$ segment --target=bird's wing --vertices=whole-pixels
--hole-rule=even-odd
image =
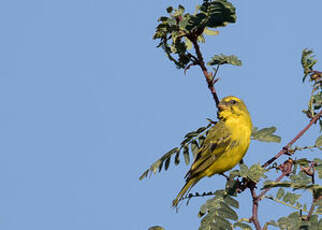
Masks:
[[[227,148],[231,143],[231,133],[222,121],[219,121],[215,126],[210,129],[204,142],[204,143],[196,157],[189,171],[186,176],[186,178],[190,178],[202,172],[210,166],[224,153]]]

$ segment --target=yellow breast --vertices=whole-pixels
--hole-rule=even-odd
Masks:
[[[230,130],[231,134],[230,143],[226,148],[224,153],[218,158],[212,166],[207,169],[207,176],[212,176],[213,174],[222,173],[233,168],[235,166],[241,161],[248,149],[250,143],[251,131],[251,123],[247,122],[246,120],[241,118],[242,119],[227,119],[225,122],[226,127]]]

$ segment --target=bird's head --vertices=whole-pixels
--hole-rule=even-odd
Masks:
[[[223,98],[218,105],[218,118],[221,119],[237,118],[237,117],[241,118],[250,119],[250,116],[246,106],[242,100],[236,97],[232,96],[228,96],[228,97]]]

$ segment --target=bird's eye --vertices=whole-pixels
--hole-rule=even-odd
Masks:
[[[235,100],[231,100],[230,103],[232,104],[236,104],[238,102]]]

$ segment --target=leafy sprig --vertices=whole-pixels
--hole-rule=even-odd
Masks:
[[[209,123],[205,126],[199,128],[186,134],[183,140],[178,147],[174,147],[166,153],[151,165],[150,168],[145,170],[139,178],[141,180],[147,177],[152,174],[155,174],[162,171],[162,169],[167,170],[170,165],[171,159],[174,155],[174,166],[178,165],[180,162],[180,155],[183,155],[186,166],[187,164],[188,166],[191,160],[191,156],[194,159],[199,150],[202,146],[206,137],[208,130],[217,122],[211,121],[213,120],[208,119]],[[273,134],[276,130],[276,127],[265,128],[258,130],[258,128],[253,128],[252,139],[264,142],[280,142],[281,138],[278,136]],[[252,168],[255,173],[259,168]]]
[[[310,120],[309,124],[302,129],[297,135],[276,154],[262,165],[256,164],[249,167],[242,163],[240,169],[231,171],[227,179],[225,189],[212,192],[189,194],[183,198],[189,200],[196,197],[214,196],[202,206],[199,213],[202,218],[200,229],[232,229],[238,227],[242,229],[252,229],[247,223],[253,223],[257,230],[261,229],[258,216],[258,207],[261,200],[267,198],[299,210],[277,220],[266,222],[262,229],[268,229],[268,226],[274,226],[283,229],[317,229],[322,222],[317,215],[322,212],[322,190],[320,185],[315,182],[315,175],[322,179],[322,161],[319,157],[312,160],[306,158],[294,159],[293,154],[298,154],[307,149],[313,150],[322,149],[322,136],[318,137],[313,145],[300,147],[292,147],[297,140],[318,120],[322,131],[321,111],[322,105],[322,72],[314,69],[317,62],[311,50],[305,49],[302,54],[301,63],[304,70],[303,83],[308,78],[313,87],[307,109],[303,111]],[[198,6],[194,14],[186,13],[184,7],[179,5],[177,9],[167,7],[168,16],[160,17],[153,39],[160,41],[158,47],[162,47],[168,58],[178,67],[186,71],[193,66],[200,66],[217,107],[220,100],[213,85],[218,81],[216,77],[219,67],[226,64],[241,66],[241,61],[234,55],[215,54],[210,61],[205,62],[199,44],[205,42],[205,35],[219,35],[217,28],[236,22],[235,8],[231,3],[225,0],[204,0],[202,5]],[[212,122],[207,126],[187,134],[179,147],[174,148],[165,154],[140,176],[141,180],[150,174],[159,172],[163,169],[167,170],[174,155],[174,165],[180,164],[180,155],[184,155],[185,163],[189,164],[191,157],[195,157],[203,143],[207,130],[211,127]],[[251,192],[252,200],[252,216],[248,218],[242,218],[238,220],[237,210],[239,206],[235,196],[247,189]],[[276,128],[270,127],[262,129],[254,128],[251,139],[267,142],[280,142],[281,138],[275,134]],[[309,191],[312,195],[312,202],[310,208],[305,204],[301,204],[298,191]],[[273,181],[266,180],[266,172],[275,169],[281,174]],[[276,163],[283,155],[288,155],[289,159],[280,164]],[[205,63],[214,68],[214,72],[208,71]],[[276,191],[275,195],[266,195],[270,191]],[[260,188],[259,195],[255,192]]]

